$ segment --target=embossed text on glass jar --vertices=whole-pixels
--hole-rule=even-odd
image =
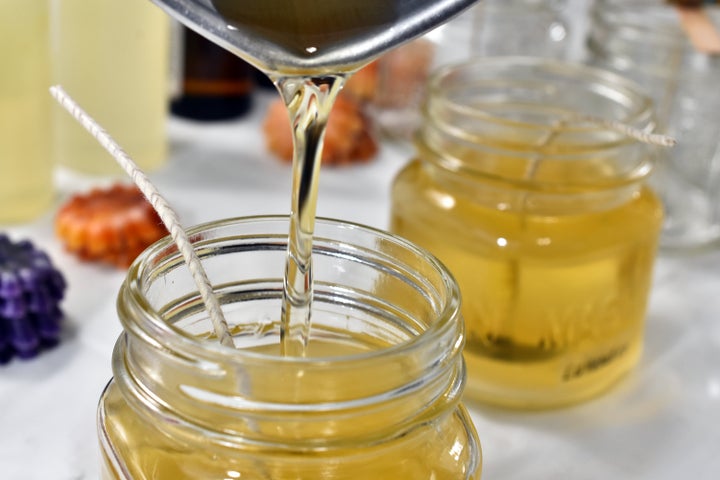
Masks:
[[[219,222],[195,228],[190,235],[215,286],[238,350],[214,343],[202,303],[175,247],[165,240],[148,249],[133,265],[119,294],[118,311],[125,330],[117,343],[113,361],[114,378],[102,396],[98,412],[99,433],[104,457],[105,479],[281,479],[308,480],[396,479],[443,480],[480,478],[480,445],[466,410],[458,403],[466,377],[462,357],[463,331],[457,287],[450,275],[433,257],[396,237],[360,226],[318,219],[314,247],[315,282],[312,333],[306,357],[284,357],[279,354],[279,322],[288,224],[285,217],[260,217]]]
[[[465,353],[469,374],[467,395],[491,403],[522,408],[552,407],[579,401],[604,391],[636,363],[641,351],[644,317],[662,214],[657,197],[643,184],[651,169],[650,148],[595,124],[578,121],[579,116],[591,115],[644,128],[652,122],[651,102],[633,84],[611,73],[557,61],[514,57],[501,57],[470,62],[439,71],[433,79],[425,109],[425,121],[416,142],[417,156],[397,176],[393,187],[391,230],[430,250],[447,265],[460,284],[467,335]]]

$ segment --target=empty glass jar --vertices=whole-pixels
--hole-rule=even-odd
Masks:
[[[594,4],[588,38],[588,57],[591,64],[615,71],[635,81],[652,96],[655,101],[658,121],[662,128],[678,140],[678,146],[661,154],[653,180],[653,184],[661,197],[666,211],[666,219],[661,240],[663,246],[675,248],[699,247],[720,241],[720,125],[717,114],[720,109],[720,97],[717,93],[717,87],[720,83],[720,56],[697,51],[688,40],[682,27],[678,11],[665,0],[597,0]],[[720,26],[720,8],[707,5],[705,12],[716,26]]]
[[[643,130],[653,123],[651,100],[627,80],[608,72],[558,61],[516,57],[493,57],[441,69],[431,81],[415,158],[397,175],[392,192],[391,230],[432,252],[448,266],[460,285],[467,333],[465,352],[469,375],[466,395],[480,401],[517,408],[554,407],[584,400],[605,391],[635,365],[641,353],[646,306],[662,216],[659,200],[645,184],[652,167],[653,149],[603,125],[595,118],[622,122]]]
[[[474,55],[487,56],[498,56],[521,55],[563,59],[569,55],[570,43],[569,26],[562,12],[567,0],[482,0],[473,11],[475,16],[472,32],[471,49]]]
[[[280,356],[279,324],[288,228],[286,217],[260,217],[222,221],[198,227],[189,232],[221,302],[237,348],[223,346],[214,340],[204,308],[183,261],[168,239],[152,246],[132,266],[118,296],[118,314],[126,331],[117,342],[113,360],[114,377],[102,396],[98,412],[99,432],[104,458],[104,479],[283,479],[303,480],[403,479],[436,480],[480,479],[480,446],[468,414],[459,403],[466,377],[462,357],[463,331],[457,286],[445,268],[427,253],[392,235],[351,224],[318,219],[314,248],[315,281],[311,335],[304,357]]]

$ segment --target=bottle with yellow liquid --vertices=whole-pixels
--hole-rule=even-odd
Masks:
[[[378,479],[449,480],[480,479],[480,444],[467,412],[460,403],[466,374],[462,357],[463,331],[457,286],[443,266],[425,252],[390,234],[354,225],[321,219],[316,223],[312,328],[303,356],[280,355],[280,313],[288,229],[287,217],[257,217],[222,221],[195,228],[189,232],[221,302],[236,348],[220,345],[214,337],[204,307],[176,248],[167,239],[148,249],[130,269],[119,296],[118,313],[125,330],[115,347],[113,363],[114,377],[101,397],[98,413],[99,434],[104,458],[103,478],[143,480],[222,479],[355,480]]]
[[[0,59],[3,65],[0,81],[0,224],[27,221],[40,215],[49,208],[53,197],[53,168],[50,145],[50,99],[47,89],[50,82],[48,24],[49,7],[45,1],[3,0],[0,4]]]
[[[113,136],[144,170],[154,170],[165,164],[167,153],[166,121],[168,113],[170,19],[148,0],[52,0],[52,71],[53,83],[61,85],[96,120]],[[53,150],[57,163],[76,173],[92,175],[120,175],[122,171],[103,149],[82,127],[60,108],[53,108],[54,131]]]
[[[645,183],[652,169],[653,148],[608,127],[606,119],[644,130],[653,123],[652,102],[632,83],[608,72],[551,60],[497,56],[440,70],[431,82],[422,128],[417,138],[417,156],[398,175],[393,185],[391,231],[429,250],[448,267],[460,285],[467,336],[465,352],[469,375],[466,395],[475,400],[513,408],[549,408],[573,403],[599,395],[632,369],[641,355],[645,314],[662,215],[659,201]]]

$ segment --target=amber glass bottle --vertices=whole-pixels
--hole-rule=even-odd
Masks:
[[[181,38],[181,67],[179,72],[181,76],[180,95],[171,102],[171,111],[174,115],[195,120],[208,121],[238,118],[248,112],[252,106],[253,68],[248,63],[189,29],[183,28]]]

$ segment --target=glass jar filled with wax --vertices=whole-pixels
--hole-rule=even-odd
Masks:
[[[104,479],[177,479],[211,478],[337,480],[368,479],[478,479],[480,475],[480,447],[474,428],[459,399],[466,379],[462,356],[463,330],[457,285],[443,266],[423,250],[389,234],[346,223],[318,219],[314,244],[314,294],[310,337],[302,356],[285,356],[280,353],[280,313],[289,219],[282,217],[257,217],[223,221],[195,228],[189,233],[222,305],[236,348],[224,346],[215,341],[205,310],[188,271],[174,245],[165,240],[153,245],[134,263],[119,294],[118,311],[125,330],[116,345],[113,362],[114,377],[100,399],[98,422],[104,461]]]
[[[599,394],[632,368],[640,356],[645,312],[662,215],[658,199],[644,183],[651,170],[652,148],[604,125],[610,120],[643,130],[653,123],[652,102],[633,84],[612,73],[558,61],[496,56],[439,70],[432,79],[424,111],[424,124],[416,139],[417,155],[398,175],[393,185],[391,230],[429,250],[447,265],[460,284],[467,335],[465,354],[469,374],[467,395],[477,400],[517,408],[544,408],[573,403]]]

